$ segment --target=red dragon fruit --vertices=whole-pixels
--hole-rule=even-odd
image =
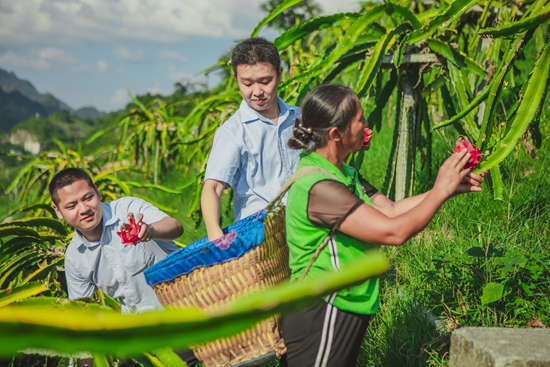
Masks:
[[[134,218],[129,218],[129,223],[124,223],[121,227],[121,232],[117,232],[121,239],[123,244],[128,245],[134,245],[141,240],[138,236],[140,232],[140,228],[135,222]]]
[[[367,128],[365,128],[364,131],[363,140],[362,142],[363,148],[368,148],[369,146],[370,141],[372,138],[373,132],[371,129]]]
[[[466,149],[470,154],[470,158],[464,168],[467,169],[474,169],[479,165],[482,155],[479,149],[475,145],[471,144],[467,138],[459,138],[456,142],[456,148],[454,153],[457,153],[464,149]]]

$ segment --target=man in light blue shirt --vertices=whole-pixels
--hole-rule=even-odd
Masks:
[[[100,202],[102,198],[90,177],[84,170],[76,168],[68,168],[57,173],[49,184],[49,191],[58,217],[63,219],[76,230],[66,250],[65,259],[65,270],[69,299],[92,298],[98,287],[105,293],[120,300],[123,313],[138,313],[163,309],[153,289],[146,284],[143,271],[164,258],[178,248],[173,240],[181,236],[183,228],[179,222],[144,200],[133,197],[126,197],[107,203]],[[124,244],[117,233],[122,230],[121,225],[133,219],[139,230],[136,244]],[[179,356],[191,367],[198,362],[191,351],[178,351]],[[78,365],[85,367],[94,365],[92,359],[81,359]]]
[[[221,196],[225,187],[231,187],[234,192],[234,208],[235,220],[241,219],[264,208],[270,200],[274,198],[283,184],[293,173],[299,159],[299,152],[287,148],[287,143],[292,134],[295,119],[301,114],[299,108],[287,104],[277,96],[277,89],[281,79],[282,70],[278,51],[274,45],[263,38],[252,38],[239,43],[232,52],[232,68],[240,90],[243,100],[235,114],[217,130],[207,165],[201,200],[201,208],[209,239],[213,240],[223,235],[219,222]]]
[[[49,188],[56,214],[75,229],[74,235],[66,250],[65,259],[65,270],[69,299],[92,298],[98,287],[105,293],[120,300],[123,313],[132,313],[143,312],[162,308],[152,288],[147,285],[143,273],[146,268],[156,263],[178,248],[173,241],[184,232],[180,223],[167,215],[151,204],[139,198],[125,197],[108,203],[102,203],[100,194],[87,173],[79,168],[68,168],[55,175],[50,184]],[[134,244],[124,244],[117,233],[121,230],[121,225],[134,218],[139,229],[138,242]]]

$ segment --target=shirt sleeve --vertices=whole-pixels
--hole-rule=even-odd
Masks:
[[[143,221],[146,223],[153,223],[158,221],[165,217],[169,216],[152,204],[140,198],[132,197],[123,197],[117,201],[117,206],[113,211],[126,223],[126,217],[128,213],[133,213],[136,218],[139,213],[143,214]]]
[[[126,215],[131,212],[136,216],[140,213],[143,214],[143,222],[151,224],[160,220],[168,215],[152,204],[140,198],[132,197],[125,197],[118,200],[115,212],[125,221]],[[166,240],[155,240],[155,242],[164,253],[168,254],[177,250],[178,248],[176,244],[172,241]]]
[[[322,180],[313,185],[309,192],[308,201],[308,218],[312,224],[322,227],[332,229],[340,219],[352,213],[363,201],[354,193],[349,190],[345,185],[340,182],[329,180]]]
[[[358,176],[359,180],[359,181],[365,190],[367,196],[371,197],[380,191],[373,186],[366,180],[360,175]]]
[[[83,298],[93,298],[96,290],[96,286],[88,281],[79,273],[68,259],[65,259],[65,271],[68,293],[69,299],[71,300]]]
[[[204,180],[212,179],[226,183],[226,187],[234,187],[236,184],[236,177],[240,167],[241,161],[240,150],[239,148],[226,129],[221,129],[216,132],[213,143],[212,149],[208,159]]]

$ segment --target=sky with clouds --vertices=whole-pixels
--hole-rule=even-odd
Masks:
[[[128,91],[134,94],[155,93],[168,94],[173,92],[175,82],[186,80],[215,84],[218,80],[216,75],[205,77],[196,73],[213,64],[239,40],[247,37],[265,14],[259,10],[260,0],[0,0],[0,68],[13,72],[21,79],[29,80],[41,93],[50,92],[74,109],[90,105],[107,112],[121,108],[129,101]],[[358,0],[316,0],[326,14],[344,11],[355,11],[359,9]],[[260,34],[273,40],[277,35],[275,31],[265,30]]]

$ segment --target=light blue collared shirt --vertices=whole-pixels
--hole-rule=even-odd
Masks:
[[[155,223],[167,215],[151,204],[141,199],[132,197],[125,197],[107,204],[103,202],[103,216],[102,220],[103,232],[99,242],[89,243],[76,231],[66,251],[65,268],[69,299],[92,298],[97,287],[110,296],[117,298],[121,301],[123,313],[131,313],[142,312],[162,308],[153,289],[146,283],[143,272],[147,268],[161,260],[170,253],[178,249],[177,245],[172,241],[154,240],[139,243],[135,245],[123,245],[117,233],[120,229],[121,224],[126,222],[127,214],[131,212],[135,215],[142,213],[144,223]]]
[[[299,108],[287,104],[278,97],[280,113],[277,125],[251,108],[243,99],[239,108],[232,117],[223,124],[216,132],[212,148],[206,168],[205,180],[212,179],[226,183],[226,187],[231,187],[234,192],[234,207],[235,221],[265,208],[266,204],[275,197],[283,184],[293,174],[299,159],[299,151],[288,148],[287,142],[293,135],[293,128],[295,120],[301,113]]]

